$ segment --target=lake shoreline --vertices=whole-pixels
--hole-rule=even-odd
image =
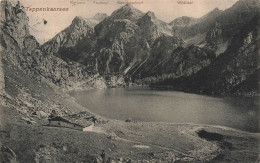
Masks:
[[[131,88],[117,88],[102,90],[95,90],[70,92],[70,94],[75,100],[78,103],[83,107],[88,108],[91,112],[110,119],[115,119],[124,121],[128,119],[139,122],[154,122],[179,123],[202,124],[224,126],[254,133],[259,132],[258,126],[255,126],[257,118],[257,98],[246,97],[212,96],[193,94],[183,92],[169,91],[159,91],[148,88],[133,87]]]

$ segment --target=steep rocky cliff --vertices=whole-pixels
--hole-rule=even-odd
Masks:
[[[169,79],[164,81],[160,83],[154,84],[155,87],[166,86],[166,85],[172,88],[191,92],[217,94],[228,94],[232,93],[239,94],[245,94],[254,95],[259,94],[259,30],[259,13],[253,17],[249,23],[242,27],[238,33],[233,37],[230,44],[225,52],[217,57],[212,64],[195,74],[188,77],[182,77],[178,79],[174,80]]]
[[[259,88],[258,84],[259,78],[258,74],[259,70],[259,25],[260,5],[259,1],[253,0],[240,0],[230,8],[211,18],[214,22],[207,30],[204,38],[203,45],[200,42],[200,46],[210,49],[216,53],[216,59],[208,66],[194,74],[186,77],[184,76],[178,79],[167,79],[162,82],[151,84],[155,87],[160,87],[164,86],[186,91],[218,94],[227,94],[231,93],[240,94],[250,94],[252,95],[259,94]],[[202,41],[195,36],[192,41]]]
[[[230,44],[235,35],[240,32],[243,27],[248,24],[254,19],[255,19],[255,16],[259,14],[259,1],[253,0],[241,0],[236,3],[230,8],[222,12],[219,16],[215,18],[215,22],[214,23],[208,31],[206,37],[206,46],[216,52],[217,56],[218,55],[225,52]]]
[[[194,18],[184,17],[178,18],[174,20],[170,23],[172,26],[173,30],[179,37],[183,38],[185,42],[184,46],[186,47],[191,45],[195,45],[208,48],[214,51],[218,55],[225,52],[235,34],[239,32],[242,27],[250,22],[257,13],[259,9],[259,2],[255,0],[240,0],[231,7],[223,11],[217,8],[200,18]]]
[[[81,89],[95,87],[100,87],[95,85],[97,81],[102,81],[102,79],[97,73],[91,72],[86,71],[86,67],[78,63],[72,63],[68,64],[61,59],[53,55],[47,55],[41,51],[39,43],[36,40],[29,32],[28,27],[28,22],[29,20],[24,10],[17,7],[13,7],[11,3],[7,1],[1,1],[1,36],[0,34],[1,41],[1,51],[2,59],[4,66],[8,66],[15,67],[23,71],[27,74],[40,80],[46,80],[59,86],[65,89]],[[99,86],[103,87],[104,83]],[[103,82],[97,82],[98,84]]]
[[[150,45],[158,38],[162,36],[172,36],[173,34],[170,25],[156,18],[155,14],[153,12],[149,11],[143,16],[143,17],[138,20],[137,24],[140,28],[141,30],[141,34],[142,34],[144,38],[146,38]]]
[[[168,79],[175,79],[180,77],[189,76],[194,74],[205,67],[209,66],[213,62],[215,58],[215,53],[210,50],[204,48],[200,48],[195,46],[191,46],[187,48],[180,47],[169,49],[161,47],[154,47],[153,52],[156,53],[152,56],[156,58],[150,58],[147,62],[137,74],[142,78],[136,78],[140,83],[140,80],[144,80],[146,84],[161,81]],[[166,45],[168,44],[163,44]]]

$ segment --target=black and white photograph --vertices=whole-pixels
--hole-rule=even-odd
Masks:
[[[260,0],[254,0],[18,0],[0,0],[0,163],[176,163],[189,162],[224,163],[228,162],[243,163],[260,163],[260,21]]]

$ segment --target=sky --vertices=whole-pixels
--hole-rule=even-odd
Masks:
[[[35,36],[37,40],[41,43],[47,41],[53,37],[59,32],[64,29],[71,24],[72,20],[77,16],[81,16],[87,18],[91,18],[97,13],[106,13],[109,15],[115,10],[126,4],[127,0],[20,0],[21,4],[28,9],[27,7],[34,8],[68,8],[68,11],[37,11],[39,12],[26,11],[29,18],[29,24],[31,28],[31,34]],[[134,7],[144,12],[152,11],[155,13],[156,17],[168,23],[178,17],[184,16],[188,16],[196,18],[203,16],[217,7],[221,10],[224,10],[232,6],[232,5],[239,0],[128,0]],[[10,0],[15,4],[17,0]],[[180,1],[187,4],[179,4]],[[43,20],[47,21],[46,25]]]

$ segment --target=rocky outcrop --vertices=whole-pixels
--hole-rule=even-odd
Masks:
[[[218,55],[225,52],[230,44],[235,35],[240,32],[243,27],[251,22],[258,13],[259,15],[259,10],[260,6],[258,1],[254,0],[250,0],[248,1],[244,0],[240,0],[230,8],[222,12],[219,16],[215,18],[215,22],[208,31],[207,33],[205,46],[211,49],[216,52],[217,56]]]
[[[190,26],[195,24],[200,20],[197,18],[195,18],[184,16],[177,18],[168,24],[174,27],[185,27]]]
[[[17,162],[17,157],[15,153],[12,149],[7,146],[3,145],[0,146],[1,156],[0,161],[3,162]]]
[[[139,81],[142,80],[147,84],[162,81],[169,79],[174,79],[186,76],[190,76],[196,73],[202,69],[210,65],[214,61],[215,57],[215,53],[210,50],[204,48],[200,48],[195,46],[191,46],[187,48],[179,47],[177,45],[176,49],[170,49],[164,48],[164,50],[159,48],[159,49],[154,48],[155,58],[148,60],[146,64],[142,68],[139,73],[142,78],[135,78]],[[175,46],[170,46],[173,47]]]
[[[148,41],[150,45],[158,38],[164,35],[165,36],[171,36],[173,35],[172,32],[170,25],[156,18],[155,14],[153,12],[149,11],[143,16],[143,17],[138,20],[137,25],[140,27],[141,31],[141,35]]]
[[[174,80],[166,80],[160,83],[153,85],[156,86],[167,85],[170,87],[191,92],[217,94],[228,94],[230,93],[243,94],[244,91],[248,95],[251,90],[255,94],[259,93],[259,79],[258,75],[259,69],[259,28],[259,15],[255,15],[251,21],[240,29],[239,33],[236,33],[227,49],[223,54],[219,55],[213,63],[207,67],[199,71],[195,74],[188,77],[184,77]],[[251,84],[247,86],[245,84]]]
[[[4,73],[2,67],[3,67],[2,60],[2,55],[0,55],[0,94],[2,95],[4,92],[5,84],[4,77]],[[0,49],[0,53],[2,54],[2,49]]]
[[[89,20],[96,21],[97,23],[97,24],[102,21],[107,17],[109,16],[105,13],[96,13],[98,14],[94,14],[96,15]]]
[[[53,55],[47,55],[41,51],[39,43],[36,40],[29,32],[28,27],[28,22],[29,20],[24,10],[17,7],[13,7],[11,3],[7,1],[3,1],[1,4],[1,39],[2,59],[5,65],[10,66],[16,67],[27,73],[27,74],[40,80],[46,80],[59,86],[65,89],[78,89],[94,87],[96,83],[92,81],[103,79],[97,73],[86,71],[86,67],[78,63],[67,63],[61,59]]]

